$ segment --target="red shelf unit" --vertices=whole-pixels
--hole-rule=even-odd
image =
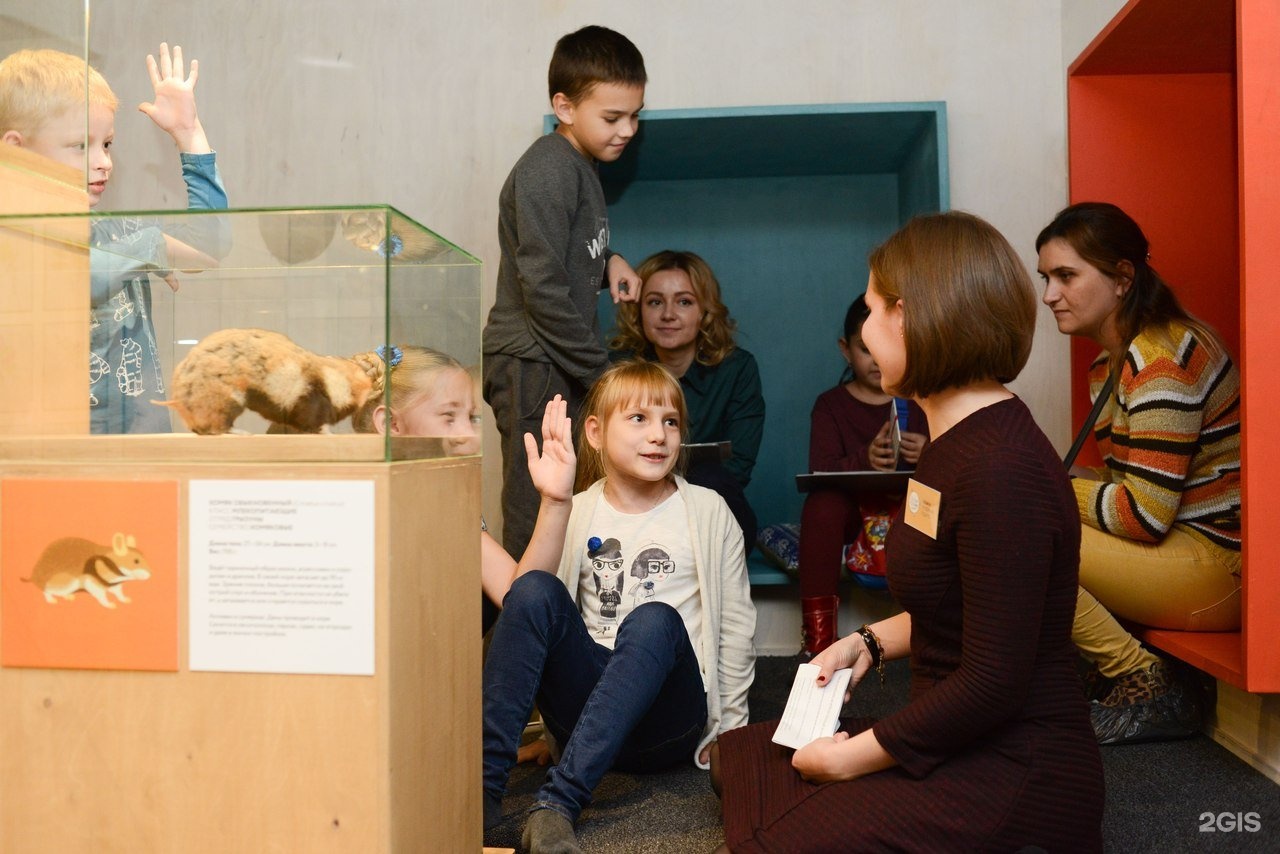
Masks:
[[[1068,69],[1068,138],[1071,201],[1104,200],[1119,204],[1142,224],[1152,243],[1152,260],[1191,311],[1216,326],[1237,358],[1242,372],[1243,453],[1244,615],[1240,633],[1145,632],[1146,641],[1238,687],[1257,693],[1280,692],[1280,442],[1280,420],[1271,409],[1280,388],[1274,377],[1280,365],[1280,287],[1273,269],[1280,254],[1280,50],[1280,3],[1270,0],[1131,0]],[[1096,353],[1095,346],[1075,339],[1072,352],[1073,416],[1078,424],[1089,411],[1084,371]]]

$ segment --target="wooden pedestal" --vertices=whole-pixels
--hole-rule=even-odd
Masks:
[[[0,849],[9,854],[56,852],[369,852],[478,851],[481,847],[479,556],[479,459],[378,463],[22,462],[4,459],[4,476],[179,481],[180,485],[179,580],[179,673],[0,668]],[[187,483],[192,479],[372,480],[375,494],[375,673],[372,677],[190,672],[187,665]],[[231,449],[237,436],[212,441]]]

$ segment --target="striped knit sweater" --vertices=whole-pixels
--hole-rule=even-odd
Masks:
[[[1185,325],[1174,323],[1167,337],[1147,330],[1136,337],[1128,348],[1112,402],[1106,405],[1093,429],[1106,467],[1096,470],[1102,481],[1073,480],[1081,518],[1085,524],[1123,538],[1152,543],[1161,541],[1173,526],[1210,544],[1236,551],[1240,550],[1240,377],[1228,354],[1212,355],[1202,340]],[[1096,398],[1108,373],[1107,353],[1103,353],[1090,369],[1091,396]]]

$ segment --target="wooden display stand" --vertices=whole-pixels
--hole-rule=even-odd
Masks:
[[[1186,307],[1215,326],[1238,358],[1242,376],[1243,619],[1240,633],[1201,633],[1148,630],[1143,640],[1253,694],[1280,691],[1280,537],[1275,522],[1280,515],[1276,445],[1280,444],[1280,423],[1269,409],[1275,397],[1274,369],[1280,360],[1280,303],[1272,267],[1280,246],[1280,144],[1280,6],[1273,0],[1131,0],[1073,63],[1068,73],[1070,200],[1112,200],[1136,218],[1151,239],[1154,266],[1171,282]],[[1085,371],[1097,348],[1073,341],[1073,391],[1077,424],[1089,409]]]
[[[179,673],[158,673],[0,668],[0,849],[6,852],[207,851],[403,852],[480,850],[481,845],[479,580],[478,567],[479,459],[382,464],[327,464],[307,466],[249,463],[215,465],[4,463],[6,477],[178,480],[183,497],[190,478],[372,480],[375,488],[375,675],[371,677],[192,672],[187,669],[185,534],[179,541]]]
[[[372,852],[479,851],[482,843],[481,789],[479,572],[480,460],[475,458],[382,462],[378,436],[88,436],[85,250],[12,230],[0,236],[0,259],[44,254],[48,276],[0,291],[0,364],[6,399],[29,407],[60,400],[37,418],[24,418],[20,408],[0,411],[0,465],[6,478],[178,482],[178,565],[152,569],[177,576],[178,672],[0,668],[0,851],[10,854],[33,852],[240,851]],[[374,675],[368,676],[192,672],[188,663],[188,485],[191,480],[360,480],[374,484]],[[1,163],[0,198],[9,212],[66,209],[66,186],[24,173],[24,197],[14,200],[8,163]],[[30,347],[48,325],[75,331],[55,355],[35,348],[36,361],[12,371],[11,341]],[[42,294],[55,309],[18,301]],[[59,253],[75,255],[67,266],[57,261]],[[80,270],[78,282],[67,279],[66,269]],[[80,419],[53,419],[63,409]]]

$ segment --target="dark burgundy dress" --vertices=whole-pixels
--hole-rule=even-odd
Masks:
[[[1075,499],[1060,460],[1022,402],[1016,398],[981,409],[933,441],[922,456],[914,478],[941,493],[937,541],[895,519],[887,541],[890,591],[912,616],[909,704],[872,727],[879,742],[899,763],[897,767],[847,782],[817,785],[804,782],[790,766],[791,751],[770,743],[775,723],[757,724],[720,736],[726,841],[734,852],[1013,851],[1034,845],[1050,852],[1100,851],[1104,788],[1101,761],[1076,668],[1077,654],[1069,638],[1076,602],[1080,536]]]

